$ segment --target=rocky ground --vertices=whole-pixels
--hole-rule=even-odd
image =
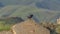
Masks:
[[[0,34],[12,34],[12,32],[10,31],[4,31],[0,32]]]
[[[38,24],[33,20],[31,19],[29,19],[21,23],[16,24],[13,26],[11,31],[6,31],[0,32],[0,34],[50,34],[50,31],[47,29]]]
[[[50,31],[38,24],[33,20],[28,19],[27,21],[20,23],[19,23],[15,25],[14,25],[12,29],[13,29],[14,34],[50,34]]]

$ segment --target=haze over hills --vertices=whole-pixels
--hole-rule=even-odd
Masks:
[[[36,1],[34,0],[0,0],[2,2],[7,5],[24,5],[31,4]]]
[[[45,9],[40,8],[39,10],[37,7],[31,6],[18,6],[20,5],[13,6],[15,5],[11,6],[13,5],[9,6],[11,5],[7,6],[1,9],[0,12],[0,17],[22,17],[23,19],[27,19],[27,16],[30,14],[34,14],[35,17],[33,18],[37,18],[41,23],[41,21],[45,21],[56,22],[56,20],[60,15],[60,11],[53,11]]]
[[[59,10],[60,12],[60,0],[44,0],[41,2],[37,2],[36,5],[37,7],[42,8],[53,10]]]
[[[0,0],[0,5],[31,5],[35,6],[39,8],[42,8],[51,10],[55,10],[60,11],[60,0]]]
[[[31,13],[33,13],[36,17],[38,20],[43,21],[49,21],[55,22],[58,17],[59,19],[60,15],[60,1],[58,0],[0,0],[1,4],[0,2],[1,7],[2,5],[6,7],[1,8],[0,11],[0,17],[9,17],[16,16],[21,17],[25,19],[27,18],[25,17]],[[33,8],[33,6],[34,6],[34,7]],[[40,19],[39,20],[39,18],[40,18]],[[53,21],[53,20],[54,20],[55,21]]]

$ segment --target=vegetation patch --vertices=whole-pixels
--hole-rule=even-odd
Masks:
[[[11,26],[17,23],[24,21],[22,18],[18,17],[11,17],[9,18],[0,20],[0,31],[5,31],[3,30],[7,31],[11,29]]]

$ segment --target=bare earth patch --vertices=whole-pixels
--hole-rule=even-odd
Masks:
[[[1,31],[0,34],[12,34],[12,32],[10,31]]]
[[[20,23],[17,24],[12,27],[13,33],[16,34],[50,34],[50,31],[40,25],[36,23],[34,23],[36,22],[31,19],[28,19],[27,21]]]

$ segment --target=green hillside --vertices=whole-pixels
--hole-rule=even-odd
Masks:
[[[0,25],[0,31],[5,30],[10,30],[10,27],[14,24],[16,24],[16,19],[12,19],[11,17],[14,17],[12,18],[16,17],[20,18],[21,17],[24,19],[22,20],[26,20],[28,15],[33,14],[35,16],[33,17],[37,19],[34,20],[38,19],[40,23],[41,22],[45,21],[50,22],[54,22],[55,23],[57,18],[60,16],[60,11],[55,11],[44,9],[40,8],[39,10],[37,7],[31,6],[26,6],[14,5],[16,6],[12,5],[11,6],[7,6],[1,9],[0,10],[0,23],[1,27]],[[1,21],[2,18],[6,18],[4,19]],[[8,18],[10,19],[5,19]],[[17,21],[19,21],[18,19]]]
[[[60,12],[60,11],[55,11],[44,9],[39,8],[41,9],[36,8],[38,7],[30,6],[23,6],[15,5],[17,6],[12,5],[11,6],[7,6],[1,9],[0,12],[0,17],[1,17],[5,16],[8,17],[8,16],[11,17],[23,17],[21,18],[26,19],[29,14],[33,14],[41,21],[52,21],[52,22],[56,21],[55,17],[59,17],[57,16]],[[7,16],[6,16],[6,15],[7,15]]]

